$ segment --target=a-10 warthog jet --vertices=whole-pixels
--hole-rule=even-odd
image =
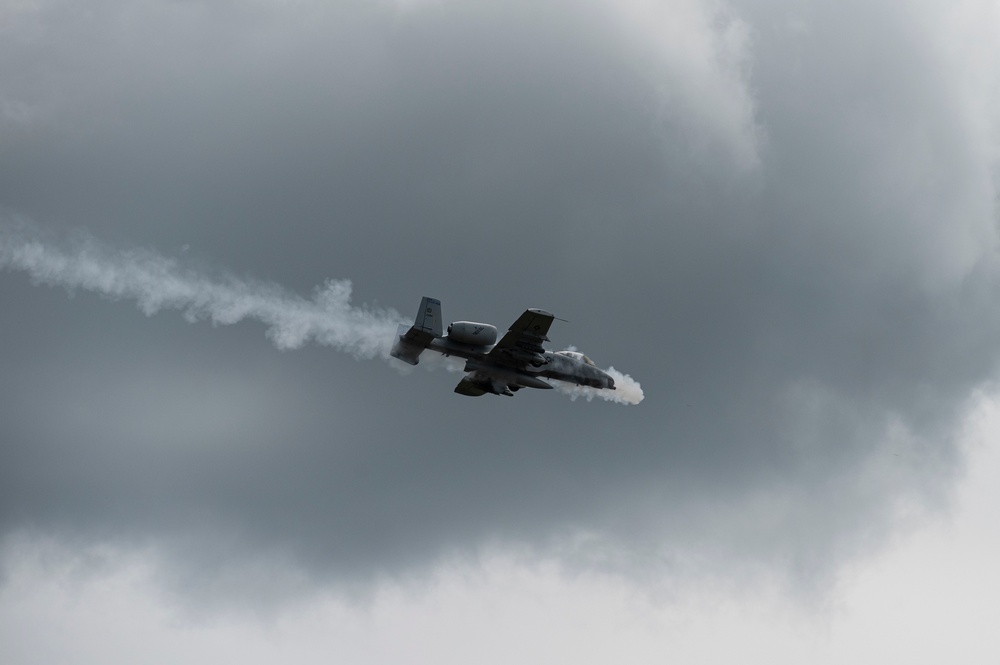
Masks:
[[[527,309],[497,343],[497,329],[493,325],[463,321],[454,322],[448,326],[446,335],[442,333],[441,302],[435,298],[423,297],[413,326],[400,325],[390,355],[415,366],[422,352],[427,349],[449,356],[465,357],[467,374],[457,385],[454,392],[469,396],[480,396],[487,393],[510,396],[523,387],[550,389],[554,387],[543,378],[602,389],[616,389],[613,378],[596,367],[588,357],[575,351],[548,352],[542,346],[554,317],[551,313],[540,309]]]

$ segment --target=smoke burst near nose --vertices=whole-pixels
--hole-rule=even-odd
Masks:
[[[150,250],[110,248],[89,237],[76,237],[71,240],[47,237],[34,226],[22,220],[0,223],[0,268],[26,272],[38,284],[90,291],[111,299],[133,300],[147,316],[165,309],[179,310],[189,322],[207,320],[216,325],[233,324],[246,319],[259,321],[267,327],[266,335],[278,349],[295,349],[311,341],[353,354],[357,359],[386,356],[393,331],[403,318],[392,309],[378,309],[350,304],[352,287],[350,280],[329,280],[315,289],[311,299],[301,297],[276,284],[223,274],[211,276]]]
[[[572,400],[582,397],[589,401],[596,397],[609,401],[622,404],[639,404],[644,398],[644,394],[640,384],[630,376],[619,371],[612,367],[603,370],[615,380],[615,390],[605,389],[600,389],[572,384],[560,381],[552,381],[553,386],[562,393],[569,395]]]

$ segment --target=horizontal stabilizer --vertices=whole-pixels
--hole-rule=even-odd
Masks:
[[[389,355],[412,365],[418,364],[420,355],[434,339],[442,336],[442,329],[441,304],[439,300],[424,296],[422,300],[415,319],[414,325],[408,328],[404,325],[399,326],[393,346]]]
[[[414,365],[418,364],[420,355],[426,347],[426,344],[420,344],[407,338],[408,327],[404,324],[398,327],[394,344],[390,352],[391,356],[409,364]]]

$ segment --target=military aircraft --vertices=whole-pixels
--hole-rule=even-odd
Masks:
[[[442,333],[441,302],[435,298],[423,297],[414,324],[409,328],[404,324],[399,327],[390,355],[412,365],[416,365],[422,352],[427,349],[449,356],[465,357],[467,374],[454,389],[456,393],[468,396],[480,396],[487,393],[510,396],[523,387],[550,389],[554,387],[541,377],[602,389],[616,389],[613,378],[601,370],[584,354],[573,351],[547,352],[542,346],[554,316],[542,309],[527,309],[514,323],[506,334],[497,343],[497,328],[491,325],[466,321],[455,321],[448,326],[446,335]]]

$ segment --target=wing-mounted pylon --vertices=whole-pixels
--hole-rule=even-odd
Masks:
[[[480,396],[487,393],[499,395],[510,396],[523,387],[551,388],[550,384],[533,377],[520,377],[509,371],[477,371],[469,372],[457,385],[454,392],[468,396]],[[524,382],[519,379],[523,378]]]
[[[462,379],[456,387],[454,392],[462,395],[475,397],[483,395],[487,393],[512,395],[505,385],[501,387],[486,377],[477,372],[471,372]]]

